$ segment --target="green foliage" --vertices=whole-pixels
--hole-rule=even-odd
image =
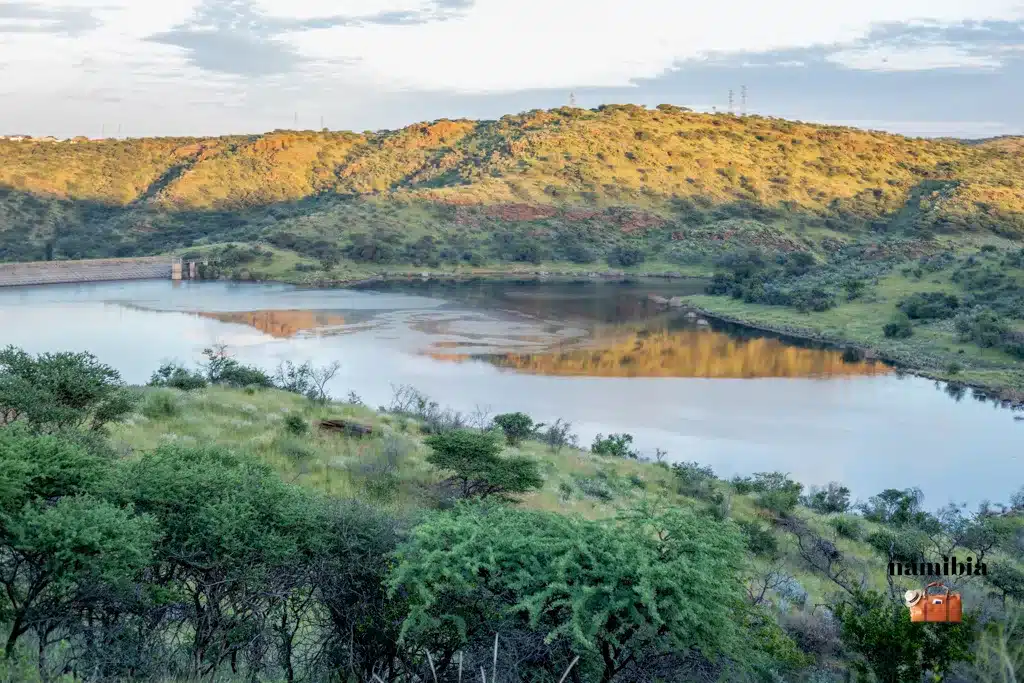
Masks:
[[[220,384],[238,388],[247,387],[274,388],[274,381],[270,376],[260,369],[242,364],[230,356],[225,345],[220,344],[203,349],[203,355],[206,359],[204,367],[208,381],[213,384]]]
[[[639,247],[635,246],[620,245],[614,248],[608,256],[608,264],[614,267],[631,267],[641,264],[645,259],[645,254]]]
[[[500,507],[460,506],[450,512],[437,514],[413,530],[410,541],[398,551],[398,563],[390,581],[392,594],[409,595],[410,612],[403,626],[403,636],[429,642],[461,644],[501,629],[535,631],[549,644],[530,667],[553,675],[578,654],[582,679],[606,682],[645,668],[650,660],[696,653],[710,658],[722,654],[737,655],[744,649],[742,591],[738,576],[743,546],[734,528],[682,510],[657,513],[646,508],[626,514],[617,524],[591,522],[555,514]]]
[[[926,292],[924,293],[916,293],[902,300],[898,305],[899,310],[912,320],[944,319],[952,318],[957,312],[961,303],[956,296],[937,292]]]
[[[301,436],[308,433],[309,427],[307,420],[301,413],[291,412],[284,416],[283,421],[285,429],[290,433],[297,436]]]
[[[890,322],[886,323],[883,328],[884,337],[896,339],[905,339],[911,337],[914,332],[910,319],[905,313],[900,312],[895,315]]]
[[[864,527],[862,520],[856,516],[843,514],[831,517],[827,520],[827,524],[832,527],[839,536],[853,540],[859,540],[863,537]]]
[[[755,493],[758,503],[761,507],[780,515],[785,515],[791,512],[800,501],[800,496],[803,489],[802,485],[789,479],[787,475],[778,472],[756,473],[752,477],[736,477],[730,482],[739,494]]]
[[[556,421],[543,430],[540,435],[541,440],[547,445],[552,452],[559,452],[564,448],[568,446],[577,447],[577,437],[571,433],[572,423],[565,422],[560,419],[556,419]]]
[[[714,491],[714,484],[717,480],[711,466],[703,466],[696,462],[672,463],[671,468],[676,480],[680,494],[700,499],[710,499]]]
[[[771,530],[758,522],[751,520],[741,520],[738,524],[745,538],[747,548],[751,553],[772,558],[776,557],[779,551],[778,539]]]
[[[824,490],[812,486],[806,501],[808,507],[821,514],[846,513],[850,507],[850,489],[835,482],[830,482]]]
[[[590,450],[596,454],[617,457],[635,459],[639,459],[639,453],[630,447],[633,441],[633,436],[629,434],[611,434],[606,437],[599,433],[595,438]]]
[[[202,374],[171,362],[167,362],[161,365],[157,371],[153,373],[148,386],[157,387],[167,387],[179,389],[183,391],[190,391],[206,387],[208,383],[206,379]]]
[[[930,517],[922,510],[923,494],[919,489],[887,489],[872,497],[865,503],[860,506],[865,518],[870,521],[897,527],[923,525]]]
[[[133,410],[132,396],[123,388],[119,373],[111,367],[101,363],[90,353],[46,353],[33,357],[19,349],[10,346],[0,351],[0,426],[22,419],[37,430],[50,432],[68,428],[100,430],[108,423],[119,421]]]
[[[854,662],[854,669],[861,681],[869,681],[872,674],[879,683],[918,683],[926,671],[941,677],[948,673],[955,664],[972,660],[971,646],[977,621],[971,614],[965,615],[962,624],[933,624],[911,623],[908,609],[903,604],[875,591],[856,591],[852,600],[838,604],[835,613],[841,624],[842,642],[858,657]]]
[[[177,396],[173,391],[161,390],[147,393],[141,407],[142,414],[148,418],[154,420],[165,419],[177,416],[181,411],[181,407]]]
[[[458,493],[462,498],[493,496],[500,499],[539,488],[543,482],[536,461],[522,456],[500,456],[502,448],[491,433],[460,429],[456,429],[432,435],[424,442],[433,450],[426,460],[439,469],[454,473],[450,481],[457,487]]]
[[[504,434],[508,445],[513,446],[518,446],[522,441],[533,437],[540,425],[535,425],[531,417],[521,412],[497,415],[494,419],[494,424],[498,426]]]

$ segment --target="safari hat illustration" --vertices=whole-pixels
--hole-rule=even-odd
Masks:
[[[921,590],[915,590],[909,590],[905,592],[905,602],[907,606],[912,606],[921,600],[923,593]]]

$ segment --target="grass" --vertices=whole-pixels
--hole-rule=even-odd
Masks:
[[[173,396],[177,410],[171,413],[159,412],[150,417],[140,412],[112,429],[111,442],[130,457],[168,442],[189,445],[217,445],[247,453],[276,470],[284,480],[335,496],[371,499],[376,504],[395,511],[420,509],[432,504],[432,487],[442,478],[425,460],[428,450],[418,421],[343,402],[319,406],[299,396],[276,390],[247,391],[210,387],[189,393],[166,389],[144,389],[145,405],[155,396]],[[519,448],[506,450],[526,455],[538,461],[545,480],[542,489],[521,497],[520,506],[599,520],[609,518],[622,508],[645,499],[656,499],[671,506],[693,506],[705,503],[678,494],[675,476],[668,467],[645,461],[605,457],[569,446],[556,453],[540,442],[526,441]],[[810,600],[823,601],[833,588],[801,565],[792,541],[776,531],[787,570],[809,592]],[[883,566],[865,543],[838,538],[835,543],[867,570],[871,583],[884,582]],[[316,420],[341,417],[372,426],[374,436],[357,439],[315,429]],[[753,498],[732,493],[727,482],[716,482],[717,489],[730,495],[731,516],[736,520],[763,521]],[[393,472],[385,475],[367,464],[381,461],[382,452],[389,441],[403,444],[403,454]],[[292,433],[285,424],[285,415],[301,414],[312,426],[304,436]],[[822,517],[802,508],[799,514],[830,539],[835,536]],[[598,482],[610,495],[606,498],[588,495],[579,482]],[[387,487],[374,486],[384,476],[393,478]]]

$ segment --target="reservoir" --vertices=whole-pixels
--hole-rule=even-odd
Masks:
[[[845,357],[842,351],[798,343],[696,318],[652,303],[649,295],[671,296],[701,291],[701,283],[410,283],[351,289],[303,289],[284,284],[149,281],[0,288],[0,346],[12,344],[31,352],[88,351],[119,370],[129,383],[144,383],[164,360],[197,365],[204,347],[223,342],[240,361],[272,371],[282,361],[342,364],[329,389],[336,399],[354,392],[369,406],[388,405],[396,387],[410,385],[444,406],[461,411],[526,412],[539,421],[569,420],[584,447],[598,434],[630,433],[641,453],[666,452],[668,461],[699,461],[724,477],[779,470],[808,486],[840,481],[860,500],[888,488],[920,487],[928,509],[955,503],[1004,502],[1024,483],[1024,423],[1013,421],[1013,413],[963,391],[899,373],[885,364]]]

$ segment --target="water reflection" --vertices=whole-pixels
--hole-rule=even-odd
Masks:
[[[480,358],[500,367],[536,374],[559,376],[632,377],[767,378],[817,378],[885,375],[892,372],[885,364],[864,360],[850,362],[841,350],[794,347],[774,338],[737,339],[719,331],[697,329],[664,330],[643,330],[604,339],[598,337],[586,348],[552,350],[545,353],[521,354],[516,353],[474,355],[430,352],[432,358],[457,362]]]
[[[259,310],[246,312],[197,312],[193,315],[231,323],[247,325],[276,338],[290,338],[302,333],[314,331],[324,328],[341,326],[346,324],[345,316],[319,311],[297,310]]]

